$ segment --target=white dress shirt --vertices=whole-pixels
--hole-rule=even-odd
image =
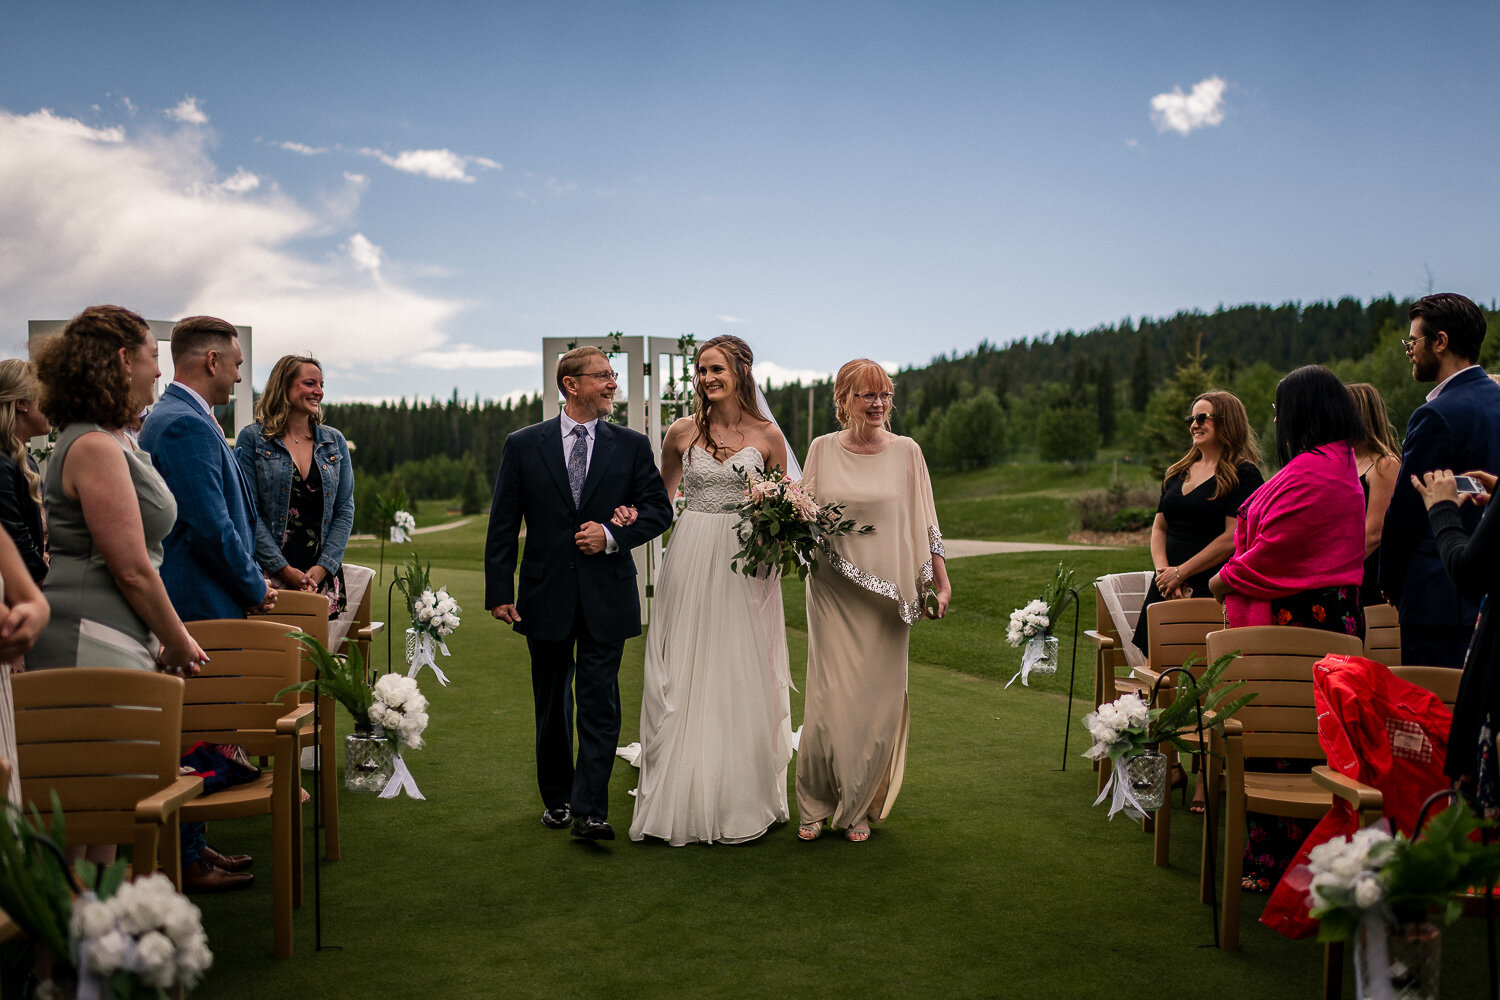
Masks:
[[[584,477],[586,482],[597,435],[598,418],[582,423],[572,419],[565,410],[560,414],[561,420],[563,460],[565,469],[570,459],[573,446],[573,432],[575,427],[583,427],[585,431],[585,454]],[[606,538],[605,552],[609,554],[618,551],[618,546],[607,525],[600,523]]]

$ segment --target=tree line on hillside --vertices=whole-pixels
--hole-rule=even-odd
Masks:
[[[1087,463],[1103,448],[1161,468],[1184,452],[1187,439],[1180,422],[1194,395],[1208,387],[1225,388],[1242,398],[1263,441],[1273,440],[1270,405],[1276,384],[1288,371],[1307,363],[1327,363],[1345,382],[1368,381],[1380,389],[1399,431],[1428,388],[1414,382],[1400,342],[1407,332],[1409,303],[1387,296],[1364,304],[1353,298],[1307,304],[1251,305],[1121,322],[1081,333],[1047,334],[1000,347],[985,341],[970,352],[939,356],[927,365],[896,372],[895,431],[916,437],[933,467],[943,469],[977,468],[1032,451],[1043,461]],[[478,510],[489,495],[507,434],[542,418],[541,396],[503,402],[460,399],[456,393],[446,401],[326,405],[326,419],[353,443],[360,528],[375,531],[375,497],[402,490],[413,499],[461,498],[463,507]],[[764,388],[768,403],[798,455],[804,455],[810,438],[836,429],[830,380]],[[1486,340],[1480,362],[1490,369],[1500,352],[1500,329]],[[663,406],[663,426],[676,412]],[[1492,330],[1497,313],[1486,311]]]

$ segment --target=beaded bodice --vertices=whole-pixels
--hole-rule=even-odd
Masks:
[[[685,510],[705,513],[722,514],[727,512],[726,508],[739,503],[744,499],[744,482],[737,469],[761,471],[763,461],[757,448],[745,447],[721,462],[700,446],[694,445],[683,452],[683,474],[680,488],[685,500]]]

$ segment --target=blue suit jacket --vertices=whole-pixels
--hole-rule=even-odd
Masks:
[[[237,462],[218,424],[176,383],[171,384],[146,419],[138,443],[148,453],[177,501],[179,517],[164,541],[164,555],[160,573],[175,610],[183,621],[243,617],[246,608],[261,604],[266,594],[266,581],[254,558],[256,511],[253,498],[243,480]]]
[[[540,640],[563,641],[576,636],[580,625],[598,642],[622,641],[641,632],[635,566],[629,550],[661,534],[671,524],[672,509],[646,437],[634,431],[600,420],[580,504],[574,505],[564,461],[560,417],[514,431],[506,440],[495,488],[485,552],[486,608],[515,603],[521,620],[514,630]],[[615,553],[582,554],[573,541],[580,524],[591,520],[606,525],[617,506],[634,505],[639,513],[635,523],[627,527],[608,526],[619,547]],[[527,531],[517,599],[514,580],[520,524],[524,517]],[[580,608],[585,622],[575,621]]]
[[[1408,423],[1400,472],[1384,524],[1380,552],[1380,587],[1397,606],[1402,624],[1455,627],[1472,626],[1478,616],[1478,601],[1458,595],[1440,559],[1423,502],[1410,482],[1410,476],[1445,468],[1458,474],[1475,469],[1500,473],[1500,389],[1480,368],[1472,367],[1455,375],[1437,398],[1414,411]],[[1483,512],[1473,504],[1463,504],[1460,509],[1466,532],[1472,534]]]

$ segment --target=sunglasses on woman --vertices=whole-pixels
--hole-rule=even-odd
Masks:
[[[1199,413],[1192,414],[1184,418],[1185,424],[1192,428],[1195,428],[1206,422],[1210,421],[1213,417],[1213,413]]]

